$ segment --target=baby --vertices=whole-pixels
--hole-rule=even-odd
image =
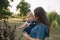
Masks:
[[[25,33],[30,34],[31,29],[36,25],[36,23],[34,19],[34,16],[32,12],[28,12],[27,15],[27,20],[23,25],[18,28],[17,27],[17,31],[18,29],[22,29],[23,27],[24,29],[23,32],[27,32]],[[25,27],[25,28],[24,28],[24,27]]]

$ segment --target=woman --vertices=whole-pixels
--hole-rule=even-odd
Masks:
[[[30,35],[29,35],[26,33],[22,34],[25,35],[23,36],[30,40],[45,40],[46,37],[49,37],[50,23],[46,16],[46,13],[42,7],[37,7],[34,11],[36,21],[37,25],[36,23],[35,27],[33,27],[30,33]]]

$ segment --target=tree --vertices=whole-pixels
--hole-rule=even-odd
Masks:
[[[25,3],[25,0],[20,0],[22,1],[18,4],[17,9],[20,9],[20,16],[25,16],[28,11],[30,11],[29,7],[30,9],[30,3],[29,5],[26,1]]]
[[[51,23],[56,20],[57,20],[57,16],[58,16],[56,12],[55,11],[51,11],[53,12],[50,12],[48,16],[50,21],[50,23]]]
[[[0,0],[0,16],[1,18],[10,16],[11,15],[7,7],[10,6],[9,3],[9,1],[7,0]]]
[[[1,13],[2,18],[5,18],[3,19],[7,18],[8,19],[10,15],[11,17],[12,13],[10,11],[6,10],[3,10],[1,11],[2,15]]]
[[[58,26],[58,24],[57,20],[58,16],[57,12],[53,11],[48,14],[49,21],[50,19],[51,27],[53,27],[54,28]]]
[[[6,9],[8,9],[6,8],[10,5],[9,4],[8,0],[0,0],[0,10],[4,9],[2,8]]]
[[[60,15],[59,16],[58,14],[57,21],[60,26]]]
[[[15,0],[10,0],[13,2]]]

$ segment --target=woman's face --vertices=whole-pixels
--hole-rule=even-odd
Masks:
[[[35,20],[38,21],[38,17],[35,16]]]

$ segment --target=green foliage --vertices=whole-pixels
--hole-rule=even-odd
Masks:
[[[58,27],[58,22],[57,21],[53,21],[51,25],[53,28]]]
[[[13,2],[15,0],[10,0]]]
[[[8,0],[0,0],[0,15],[2,18],[6,18],[10,16],[12,13],[11,14],[7,8],[9,5],[10,7],[9,2]]]
[[[18,4],[17,9],[20,9],[20,15],[23,16],[21,15],[25,16],[28,11],[30,11],[29,7],[30,9],[30,4],[29,4],[23,0],[24,1],[22,1]]]
[[[54,20],[57,20],[57,16],[58,16],[56,12],[52,11],[54,12],[50,12],[48,16],[50,21],[51,24]]]
[[[10,5],[9,4],[8,0],[0,0],[0,10],[4,8],[4,9],[8,9],[6,8]]]
[[[12,13],[7,10],[8,11],[4,10],[0,13],[3,13],[1,14],[3,18],[8,17],[12,15]]]
[[[57,21],[60,26],[60,15],[58,15]]]

